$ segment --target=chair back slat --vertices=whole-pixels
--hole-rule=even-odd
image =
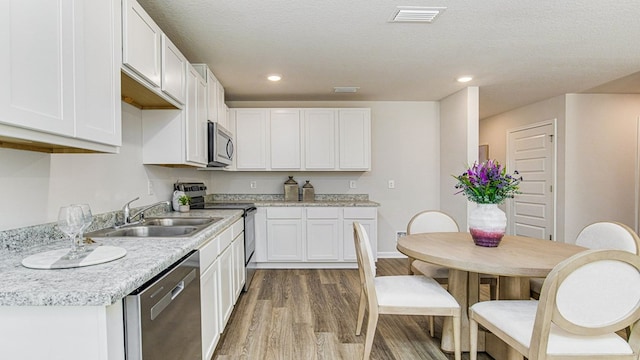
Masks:
[[[413,216],[407,226],[407,234],[411,234],[433,232],[458,232],[459,228],[457,222],[450,216],[443,212],[434,210],[426,210],[428,211],[423,211]]]

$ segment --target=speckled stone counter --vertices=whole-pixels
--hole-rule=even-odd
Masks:
[[[281,194],[212,194],[206,196],[205,201],[210,204],[229,202],[242,202],[253,203],[260,207],[378,207],[380,203],[374,202],[369,200],[367,194],[317,194],[315,200],[306,202],[302,201],[284,201],[284,196]]]
[[[55,270],[39,270],[26,268],[21,265],[22,259],[35,253],[68,247],[68,240],[58,239],[51,242],[3,253],[0,262],[0,270],[3,280],[0,284],[0,306],[107,306],[115,303],[194,249],[199,247],[231,225],[243,215],[241,210],[193,210],[188,213],[171,212],[165,216],[197,216],[222,217],[223,219],[215,223],[190,238],[123,238],[95,239],[101,244],[121,247],[127,249],[127,255],[117,260],[102,264],[78,268]]]

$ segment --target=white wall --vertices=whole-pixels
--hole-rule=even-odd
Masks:
[[[557,122],[557,162],[557,228],[558,240],[573,243],[580,230],[585,226],[596,221],[620,221],[635,229],[637,216],[635,209],[637,201],[635,191],[637,184],[635,173],[637,162],[637,120],[640,115],[640,95],[590,94],[567,94],[524,107],[480,121],[480,143],[490,144],[490,156],[505,162],[506,142],[506,130],[524,125],[555,118]]]
[[[207,182],[210,177],[208,173],[189,169],[178,169],[142,164],[141,131],[141,110],[122,102],[123,143],[119,154],[49,154],[19,150],[0,149],[0,186],[4,206],[0,207],[0,230],[4,230],[56,221],[59,207],[71,203],[89,203],[94,213],[102,213],[120,209],[125,202],[139,196],[141,199],[131,205],[136,207],[170,199],[174,182],[179,179],[183,181],[199,180]],[[155,191],[154,196],[147,195],[147,180],[151,180]]]
[[[635,193],[636,180],[635,175],[637,147],[637,121],[640,116],[640,95],[570,94],[566,98],[566,164],[565,203],[566,207],[565,226],[565,238],[573,242],[580,230],[585,226],[596,221],[618,221],[635,228],[636,217],[635,212],[636,200]]]
[[[372,119],[372,170],[368,172],[343,172],[337,173],[315,172],[232,172],[216,171],[210,172],[212,185],[209,189],[209,193],[237,193],[282,194],[284,182],[290,174],[301,184],[307,179],[314,185],[316,194],[369,194],[370,200],[381,203],[378,209],[378,251],[383,257],[396,254],[395,231],[406,229],[407,222],[414,213],[424,209],[439,209],[439,179],[440,156],[439,147],[439,102],[341,102],[228,102],[229,107],[371,107]],[[357,189],[349,189],[349,180],[357,180]],[[387,189],[388,180],[395,180],[395,189]],[[250,189],[250,181],[257,181],[258,189]]]
[[[478,132],[479,110],[479,92],[477,87],[468,87],[441,100],[440,123],[440,150],[441,154],[440,177],[441,210],[455,218],[461,230],[467,230],[468,207],[469,205],[465,197],[456,193],[455,185],[457,181],[451,176],[461,174],[468,166],[478,159]]]

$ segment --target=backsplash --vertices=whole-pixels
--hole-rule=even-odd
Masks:
[[[7,252],[18,252],[36,246],[46,245],[66,239],[66,235],[59,230],[56,222],[41,224],[32,226],[8,230],[4,231],[0,231],[0,254]],[[122,210],[93,215],[93,222],[85,232],[90,232],[114,226],[116,219],[122,219]],[[155,207],[145,212],[146,216],[152,216],[159,215],[171,210],[169,205]],[[132,208],[132,214],[138,210],[145,207]]]

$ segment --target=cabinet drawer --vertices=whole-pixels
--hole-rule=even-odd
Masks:
[[[226,248],[230,245],[233,239],[232,236],[232,231],[231,227],[227,228],[224,232],[219,235],[220,241],[220,253],[224,252]]]
[[[339,216],[339,208],[329,208],[319,207],[317,208],[307,208],[307,219],[337,219]]]
[[[242,218],[238,220],[232,225],[231,230],[232,239],[234,239],[238,237],[244,230],[244,223],[243,218]]]
[[[272,219],[302,219],[302,212],[303,208],[295,207],[289,207],[279,208],[275,207],[273,208],[267,208],[267,218]]]
[[[377,215],[377,209],[375,208],[349,207],[351,208],[345,208],[343,215],[345,219],[376,219]]]
[[[200,253],[200,268],[201,272],[208,268],[215,260],[218,256],[220,251],[219,244],[220,246],[220,239],[218,235],[200,247],[199,251]]]

